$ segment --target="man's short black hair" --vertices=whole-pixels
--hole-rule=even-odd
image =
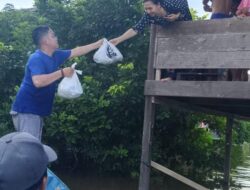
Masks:
[[[35,45],[39,47],[40,46],[40,42],[43,36],[47,35],[50,28],[50,27],[46,25],[41,25],[43,26],[39,26],[33,30],[32,34],[32,38]]]

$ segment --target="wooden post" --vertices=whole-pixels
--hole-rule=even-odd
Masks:
[[[232,139],[232,132],[234,120],[233,116],[228,116],[227,118],[226,135],[225,155],[224,168],[224,179],[223,190],[229,190],[230,188],[230,180],[231,162],[231,157]]]
[[[141,160],[140,169],[139,189],[140,190],[149,190],[150,188],[150,184],[151,156],[151,148],[152,142],[151,143],[152,135],[152,134],[154,123],[155,110],[155,106],[152,102],[152,97],[146,97],[145,104],[144,123],[143,131],[142,148]]]
[[[142,148],[141,158],[140,171],[139,186],[139,190],[149,190],[150,188],[150,181],[151,159],[151,141],[152,129],[154,125],[155,109],[155,105],[153,102],[153,96],[146,96],[145,99],[144,121],[143,127]],[[154,80],[155,78],[154,62],[155,54],[155,43],[156,27],[152,25],[151,27],[150,42],[149,51],[147,79],[150,80]]]

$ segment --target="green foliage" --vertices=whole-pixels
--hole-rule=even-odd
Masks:
[[[208,14],[206,14],[202,16],[198,16],[198,12],[195,10],[191,8],[190,10],[193,20],[204,20],[208,18]]]
[[[11,46],[7,46],[0,42],[0,84],[1,88],[0,93],[0,133],[1,137],[2,135],[7,133],[12,130],[11,119],[9,113],[10,109],[11,97],[15,92],[15,84],[19,82],[19,81],[16,77],[17,75],[21,76],[22,71],[23,73],[23,69],[20,65],[22,64],[18,60],[21,54],[20,51],[16,50]]]
[[[239,144],[243,144],[245,142],[250,142],[250,123],[247,121],[242,121],[236,120],[235,122],[234,133],[233,135],[236,143]]]
[[[47,119],[46,134],[49,144],[53,144],[57,147],[62,148],[59,152],[73,151],[73,155],[77,157],[76,161],[81,158],[84,160],[91,160],[91,163],[106,171],[122,171],[125,173],[133,171],[138,164],[140,136],[140,123],[142,123],[143,107],[143,98],[137,99],[134,97],[131,101],[130,98],[134,93],[142,94],[142,90],[143,86],[140,87],[141,93],[138,92],[138,85],[136,81],[131,80],[131,75],[134,71],[133,63],[111,66],[114,71],[113,75],[109,75],[108,81],[98,80],[98,77],[102,78],[103,76],[98,76],[99,72],[91,76],[87,74],[84,68],[85,75],[82,79],[84,90],[84,95],[76,100],[63,100],[57,97],[53,115]],[[79,163],[86,167],[86,163]],[[131,140],[126,139],[129,135]],[[138,106],[140,109],[133,109]],[[103,68],[104,70],[110,68]],[[129,119],[131,121],[125,121]]]
[[[119,46],[125,58],[123,63],[105,66],[93,63],[91,53],[89,56],[76,58],[66,64],[70,65],[74,61],[78,62],[78,69],[83,70],[83,74],[80,78],[84,89],[84,95],[75,100],[66,100],[56,97],[53,113],[50,117],[46,118],[44,140],[58,151],[59,158],[58,165],[68,167],[93,167],[103,171],[115,172],[130,175],[136,177],[139,170],[144,106],[144,97],[143,92],[147,61],[149,37],[147,33],[125,42]],[[34,51],[30,35],[34,27],[41,24],[48,24],[56,31],[62,48],[70,48],[92,42],[103,37],[111,38],[119,35],[132,26],[138,21],[142,13],[142,5],[140,0],[76,0],[72,1],[68,0],[36,0],[36,10],[15,10],[9,4],[0,14],[0,82],[1,86],[0,97],[0,136],[13,130],[9,113],[12,99],[16,92],[16,87],[22,80],[24,67],[29,54]],[[157,117],[154,135],[153,154],[153,159],[197,180],[202,181],[212,177],[213,171],[222,171],[223,163],[225,124],[225,118],[210,116],[203,114],[186,113],[181,111],[160,109],[157,112]],[[250,141],[249,122],[236,121],[233,135],[235,144],[241,144],[246,141]],[[203,120],[208,120],[210,131],[198,128],[198,124]],[[191,10],[194,20],[203,20],[208,16],[198,17],[196,10]],[[221,138],[214,141],[211,131],[216,131]],[[236,161],[234,167],[238,164],[236,157],[232,158]]]

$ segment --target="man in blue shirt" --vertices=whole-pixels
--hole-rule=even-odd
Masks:
[[[56,88],[56,82],[63,77],[68,77],[72,76],[74,71],[71,67],[67,67],[60,70],[60,66],[67,60],[71,58],[87,54],[87,53],[100,47],[102,43],[102,39],[96,42],[88,45],[78,47],[71,50],[59,50],[58,40],[52,29],[47,26],[40,26],[33,30],[32,36],[34,43],[38,48],[29,58],[25,70],[25,74],[22,83],[14,101],[12,107],[11,115],[12,115],[14,125],[16,130],[22,132],[27,132],[41,140],[43,124],[43,117],[48,116],[51,114]]]

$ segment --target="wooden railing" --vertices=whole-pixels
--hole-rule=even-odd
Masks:
[[[183,22],[174,24],[166,29],[159,27],[156,28],[155,43],[154,51],[155,50],[154,68],[157,69],[211,69],[222,69],[220,68],[228,69],[232,68],[237,69],[246,69],[250,68],[250,19],[241,20],[234,18],[230,19],[214,20],[189,22]]]
[[[151,41],[152,41],[150,49],[151,55],[148,67],[151,70],[147,72],[151,74],[145,84],[145,95],[156,96],[192,97],[239,99],[250,99],[250,84],[245,81],[178,81],[180,80],[165,82],[159,81],[161,78],[161,70],[164,69],[184,69],[188,70],[192,69],[195,73],[195,69],[222,69],[226,70],[235,69],[244,69],[246,70],[250,68],[250,18],[243,19],[231,18],[233,19],[211,20],[205,21],[185,22],[175,23],[167,28],[163,28],[159,26],[155,26],[151,31],[153,32]],[[152,79],[152,73],[154,72],[154,79]]]

